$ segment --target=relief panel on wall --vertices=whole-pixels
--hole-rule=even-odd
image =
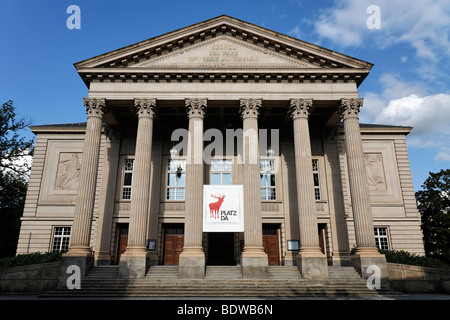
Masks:
[[[401,192],[398,170],[396,161],[394,145],[392,140],[364,140],[363,143],[364,156],[367,178],[371,201],[372,204],[381,204],[390,206],[395,205],[399,205],[403,203]]]
[[[386,184],[385,173],[383,163],[383,157],[381,153],[365,153],[364,156],[365,163],[367,175],[369,189],[370,191],[377,190],[386,190]]]
[[[47,150],[43,175],[42,184],[39,200],[40,204],[74,204],[78,186],[81,163],[82,156],[83,140],[49,140]]]
[[[59,154],[58,166],[55,184],[55,190],[76,190],[78,185],[81,163],[81,153],[69,153],[63,152]]]

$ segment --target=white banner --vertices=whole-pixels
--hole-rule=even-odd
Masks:
[[[243,194],[243,185],[204,185],[203,192],[203,232],[244,232],[244,227]]]

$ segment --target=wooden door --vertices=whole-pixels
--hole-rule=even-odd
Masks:
[[[268,261],[269,265],[280,265],[279,243],[278,238],[278,233],[279,225],[265,224],[267,225],[263,225],[263,245],[265,252],[268,256]]]
[[[128,228],[123,228],[119,229],[119,240],[118,247],[117,264],[120,264],[120,260],[121,256],[125,251],[127,247],[128,239]]]
[[[324,234],[326,225],[319,224],[319,231],[318,229],[319,235],[319,245],[322,253],[325,254],[325,249]]]
[[[184,235],[174,235],[166,234],[165,236],[164,259],[164,264],[167,265],[178,265],[179,263],[179,256],[183,248],[184,240]]]

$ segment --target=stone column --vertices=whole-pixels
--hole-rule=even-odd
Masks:
[[[184,246],[179,258],[179,278],[200,279],[204,278],[205,270],[205,256],[202,244],[203,235],[202,230],[203,202],[203,120],[207,105],[207,99],[186,99],[185,102],[189,123],[188,153],[186,161],[186,178],[185,201],[185,227]]]
[[[97,231],[95,245],[95,266],[110,265],[112,261],[111,252],[111,234],[112,230],[116,188],[117,174],[119,162],[120,144],[120,131],[116,128],[105,126],[104,132],[106,137],[104,151],[103,174],[102,174],[100,191],[98,208],[99,214],[97,225]]]
[[[260,178],[259,150],[258,141],[258,120],[259,110],[262,104],[262,99],[240,99],[240,112],[243,120],[244,176],[244,249],[241,256],[242,273],[244,278],[252,278],[259,279],[268,277],[268,257],[264,250],[262,240],[262,217]]]
[[[106,111],[105,99],[88,98],[84,98],[84,104],[86,108],[87,118],[86,130],[79,178],[71,236],[70,246],[68,251],[63,257],[61,264],[61,273],[60,282],[63,286],[68,276],[67,271],[68,265],[76,265],[80,267],[81,275],[84,276],[93,265],[94,259],[90,249],[90,240],[95,197],[100,147],[101,142],[102,124],[103,115]]]
[[[300,250],[296,260],[303,277],[308,278],[324,278],[328,276],[328,270],[326,257],[320,250],[318,235],[318,227],[312,168],[311,146],[308,121],[309,111],[312,106],[312,99],[291,99],[289,111],[293,120],[295,162],[296,174],[297,200],[300,238]]]
[[[372,265],[377,265],[381,270],[382,285],[386,286],[387,276],[386,261],[384,255],[379,254],[375,242],[373,220],[364,157],[359,122],[359,114],[360,108],[363,104],[363,99],[342,99],[337,111],[343,120],[349,182],[352,209],[354,221],[357,248],[356,254],[352,256],[352,263],[365,278],[373,273],[367,273],[367,268]]]
[[[138,123],[136,143],[135,158],[133,169],[133,178],[131,202],[128,241],[127,248],[120,261],[120,273],[122,277],[144,278],[147,266],[147,251],[145,246],[149,207],[150,187],[151,163],[153,121],[156,105],[156,99],[135,99],[135,105],[138,117]]]

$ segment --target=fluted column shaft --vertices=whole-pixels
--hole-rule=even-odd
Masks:
[[[296,176],[297,200],[300,234],[300,253],[310,253],[321,254],[318,237],[318,228],[316,210],[316,206],[314,190],[314,185],[312,169],[312,163],[311,148],[308,119],[309,115],[309,111],[312,106],[312,99],[291,99],[289,111],[293,120],[295,160]]]
[[[244,139],[243,143],[244,151],[244,177],[243,181],[244,187],[244,212],[245,216],[244,231],[244,247],[243,256],[249,255],[254,256],[265,256],[262,240],[262,219],[261,215],[262,211],[261,202],[260,179],[259,149],[258,142],[258,120],[259,110],[262,104],[262,99],[240,99],[240,111],[243,121],[243,135]]]
[[[136,253],[137,254],[145,254],[146,250],[145,246],[147,226],[150,191],[151,164],[153,121],[156,105],[156,99],[135,99],[135,106],[138,117],[138,123],[136,143],[135,158],[133,168],[133,177],[129,231],[126,254]]]
[[[354,219],[357,248],[357,251],[372,251],[376,250],[374,234],[373,222],[368,185],[364,159],[358,114],[363,103],[363,99],[341,99],[341,103],[338,112],[343,119],[344,127],[349,183],[352,205],[352,210]]]
[[[203,254],[202,237],[203,190],[203,120],[207,105],[207,99],[186,99],[185,103],[189,120],[188,158],[186,164],[185,215],[185,222],[184,253],[190,252],[193,253]]]
[[[86,130],[79,179],[71,237],[71,243],[69,249],[68,255],[85,255],[89,254],[90,250],[89,242],[90,238],[95,197],[95,192],[100,148],[103,114],[106,112],[105,99],[84,98],[84,104],[86,108],[87,120]]]

